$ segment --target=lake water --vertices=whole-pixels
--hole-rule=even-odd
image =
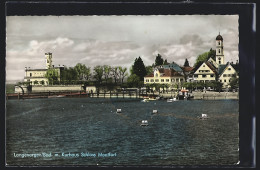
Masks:
[[[160,166],[173,165],[233,165],[239,161],[239,153],[238,149],[239,145],[239,105],[238,100],[202,100],[180,101],[169,103],[163,100],[144,103],[139,100],[133,99],[112,99],[90,98],[54,98],[48,99],[8,100],[6,105],[6,161],[8,165],[126,165],[156,165]],[[203,113],[207,114],[210,118],[206,120],[197,119]],[[149,126],[140,126],[141,120],[148,120]],[[116,109],[122,109],[122,113],[116,113]],[[152,114],[152,110],[158,110],[158,114]]]

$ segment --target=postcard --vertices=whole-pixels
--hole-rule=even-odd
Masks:
[[[41,16],[31,15],[6,17],[6,166],[166,166],[233,166],[238,165],[240,160],[239,149],[239,111],[239,77],[240,54],[239,49],[239,15],[194,15],[47,15]]]

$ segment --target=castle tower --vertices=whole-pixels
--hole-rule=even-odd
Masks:
[[[220,36],[220,32],[219,34],[216,38],[216,62],[219,66],[219,64],[224,64],[225,60],[224,62],[224,58],[223,43],[223,39],[221,35]]]
[[[52,68],[52,53],[48,52],[49,53],[45,53],[46,63],[46,69]]]

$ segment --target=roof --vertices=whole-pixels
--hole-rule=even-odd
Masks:
[[[187,67],[182,67],[183,71],[186,72],[191,72],[192,71],[194,67],[186,66]]]
[[[47,71],[49,69],[36,69],[35,69],[28,68],[24,70],[28,71]],[[54,67],[51,69],[63,69],[65,67]]]
[[[26,69],[26,71],[47,71],[47,69]]]
[[[147,77],[154,77],[154,74],[152,72],[151,74],[144,76]]]
[[[223,41],[223,37],[219,34],[216,38],[216,40],[220,40]]]
[[[229,63],[225,64],[220,64],[218,68],[218,72],[220,76],[224,71],[228,64]]]
[[[182,72],[183,71],[181,67],[177,64],[173,62],[167,65],[163,65],[163,68],[168,69],[166,68],[171,68],[178,72]]]
[[[216,74],[218,73],[217,69],[216,68],[213,64],[208,61],[205,62],[208,67]]]
[[[169,77],[180,76],[184,76],[173,69],[169,68],[165,69],[161,68],[162,69],[158,69],[160,73],[161,73],[163,74],[159,77]],[[152,72],[151,74],[144,76],[147,77],[154,77],[154,75]]]
[[[195,70],[195,68],[192,70],[192,73],[195,73],[202,65],[203,64],[205,63],[216,75],[218,73],[217,69],[213,64],[208,61],[205,61],[207,62],[203,62],[199,67],[195,67],[198,69]]]

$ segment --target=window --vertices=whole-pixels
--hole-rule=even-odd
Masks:
[[[32,73],[30,73],[30,77],[32,77]]]
[[[218,50],[219,52],[220,54],[220,49]]]
[[[195,78],[198,78],[198,75],[194,75]]]
[[[230,82],[231,82],[230,78],[229,81]]]
[[[154,82],[153,78],[152,80],[151,78],[151,82]]]
[[[220,41],[219,40],[218,45],[220,45]]]
[[[219,64],[221,64],[221,61],[219,59]]]
[[[228,70],[231,70],[231,68],[228,68]]]
[[[203,78],[207,77],[205,76],[207,75],[202,75]]]
[[[164,79],[161,79],[161,82],[164,82]]]
[[[155,76],[158,77],[158,73],[157,72]]]
[[[205,65],[202,66],[205,67]]]
[[[225,75],[224,73],[223,77],[227,77],[226,73]]]
[[[146,79],[146,82],[149,82],[149,79]]]
[[[180,81],[178,80],[180,79],[176,78],[176,82]]]
[[[174,79],[171,79],[171,82],[174,82]]]
[[[223,81],[226,82],[226,79]]]
[[[155,82],[159,82],[159,79],[155,79]]]
[[[166,82],[169,82],[169,79],[166,79]]]
[[[214,77],[214,75],[211,75],[211,77]]]
[[[219,81],[222,82],[222,80]]]

